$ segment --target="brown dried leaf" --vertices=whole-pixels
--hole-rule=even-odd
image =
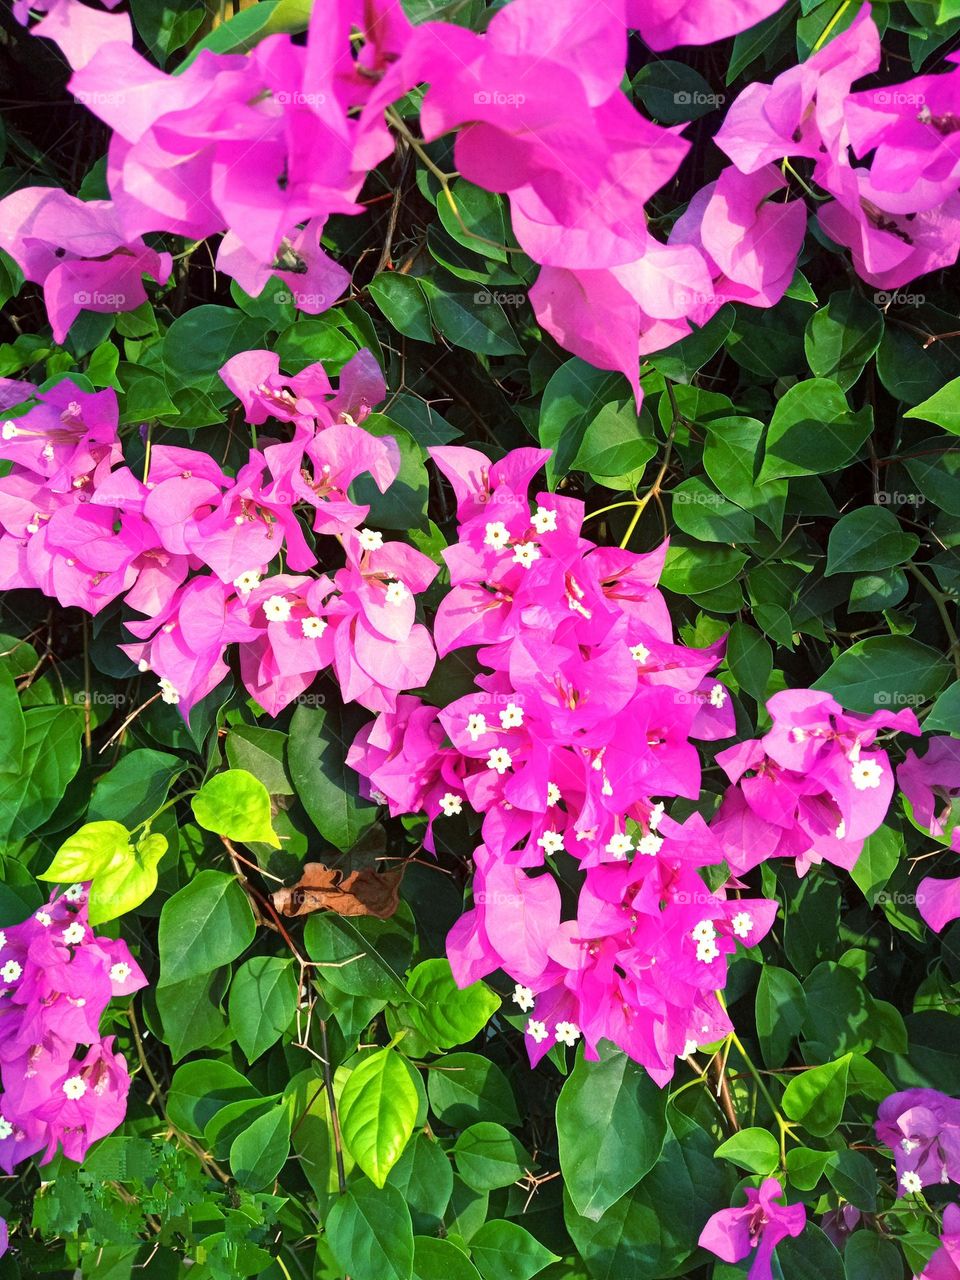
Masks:
[[[274,906],[278,912],[288,916],[300,916],[320,910],[329,910],[343,916],[374,916],[386,919],[396,911],[403,869],[379,872],[371,868],[363,868],[345,875],[341,870],[327,867],[324,863],[306,863],[300,880],[294,886],[277,891],[272,896]]]

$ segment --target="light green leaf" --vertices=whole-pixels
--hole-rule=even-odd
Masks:
[[[272,827],[270,798],[264,784],[243,769],[229,769],[210,778],[192,799],[191,806],[197,822],[206,829],[231,839],[247,843],[256,842],[280,848],[279,840]]]
[[[390,1171],[399,1159],[413,1132],[419,1106],[419,1096],[413,1076],[414,1070],[396,1049],[387,1047],[354,1060],[341,1097],[339,1112],[343,1140],[359,1166],[377,1187],[382,1187]]]

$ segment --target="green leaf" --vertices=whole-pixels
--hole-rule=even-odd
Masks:
[[[172,1123],[185,1132],[196,1137],[202,1136],[207,1123],[221,1108],[233,1102],[256,1098],[259,1092],[246,1078],[226,1063],[210,1059],[203,1059],[182,1064],[174,1073],[167,1096],[167,1112]]]
[[[759,487],[757,477],[765,427],[758,419],[741,416],[717,418],[706,423],[707,433],[703,449],[703,466],[720,493],[759,520],[779,536],[781,531],[788,490],[787,480],[772,480]]]
[[[603,406],[586,428],[577,454],[571,465],[573,469],[584,471],[604,486],[616,490],[634,490],[642,477],[647,461],[656,454],[658,447],[648,418],[644,421],[637,413],[633,400],[619,405],[612,403]]]
[[[346,750],[361,722],[361,718],[333,707],[311,707],[301,704],[296,708],[290,726],[288,757],[291,776],[298,795],[308,815],[322,835],[341,850],[349,850],[377,818],[377,807],[360,799],[358,775],[346,765]]]
[[[367,286],[368,291],[379,309],[392,327],[402,334],[412,339],[433,343],[434,337],[426,296],[417,279],[409,275],[392,272],[381,272]]]
[[[868,713],[882,707],[896,709],[906,706],[917,706],[936,695],[953,673],[951,664],[935,650],[908,636],[875,636],[856,643],[840,655],[812,687],[830,692],[846,709]]]
[[[295,1016],[297,1000],[297,981],[293,973],[292,960],[275,957],[256,956],[249,959],[237,970],[230,988],[229,1005],[230,1026],[244,1054],[251,1063],[277,1041],[290,1026]]]
[[[903,837],[889,826],[881,826],[878,830],[866,838],[861,852],[850,872],[851,877],[871,906],[875,905],[878,895],[883,889],[899,862],[904,848]],[[929,727],[930,716],[925,719],[925,726]]]
[[[130,833],[121,823],[110,821],[98,821],[86,824],[61,844],[50,865],[38,878],[42,880],[65,884],[92,879],[116,858],[125,856],[129,848]]]
[[[832,1133],[839,1123],[846,1097],[849,1068],[852,1055],[848,1053],[836,1060],[803,1072],[790,1080],[783,1094],[783,1110],[789,1118],[801,1124],[814,1136],[824,1137]]]
[[[161,912],[159,927],[160,976],[158,986],[167,986],[207,973],[236,959],[252,941],[256,931],[253,913],[245,894],[233,876],[209,869],[201,871],[165,903]]]
[[[751,541],[755,535],[755,525],[752,516],[725,498],[701,477],[691,477],[675,487],[671,492],[671,515],[677,526],[686,533],[701,541],[723,543],[732,545]]]
[[[925,730],[945,732],[956,735],[960,730],[960,681],[956,681],[939,695],[924,720]]]
[[[788,1177],[792,1185],[803,1191],[810,1191],[817,1185],[832,1154],[828,1151],[819,1151],[804,1147],[794,1147],[787,1151],[786,1164]]]
[[[98,780],[93,790],[87,816],[91,819],[117,819],[132,827],[151,817],[165,802],[171,785],[185,767],[181,759],[169,753],[146,748],[137,748],[122,757],[118,763]]]
[[[760,484],[790,476],[819,475],[838,470],[854,457],[872,430],[872,413],[869,406],[857,413],[850,412],[843,391],[834,381],[814,379],[799,383],[788,389],[777,403],[766,437],[763,462],[759,477]]]
[[[387,1176],[402,1154],[413,1132],[419,1107],[419,1097],[412,1067],[394,1048],[388,1047],[355,1059],[338,1107],[344,1142],[359,1166],[377,1187],[383,1187]]]
[[[346,993],[400,1003],[409,1001],[411,996],[400,974],[409,963],[413,942],[413,919],[406,904],[401,903],[399,911],[386,920],[369,917],[346,918],[332,913],[316,913],[309,916],[304,933],[304,942],[310,959],[318,964],[324,980]]]
[[[236,308],[208,304],[192,307],[173,321],[164,338],[162,347],[164,372],[169,390],[181,387],[189,388],[216,399],[222,404],[230,396],[219,376],[219,370],[232,355],[261,346],[265,327],[263,321],[249,317]],[[237,17],[247,16],[262,9],[266,4],[261,4]],[[217,30],[225,31],[228,23]]]
[[[661,351],[651,354],[648,358],[655,369],[665,377],[676,383],[689,384],[697,373],[723,345],[732,327],[736,312],[731,304],[725,304],[703,327]]]
[[[469,1242],[473,1259],[484,1280],[529,1280],[558,1258],[537,1241],[533,1236],[517,1223],[497,1219],[485,1222]]]
[[[802,1027],[805,1010],[805,995],[799,980],[787,970],[766,963],[762,968],[756,995],[756,1027],[764,1062],[769,1067],[780,1066],[785,1060],[792,1044]]]
[[[0,666],[0,721],[4,730],[0,744],[0,772],[17,772],[21,768],[26,732],[26,725],[23,712],[12,674],[5,666]]]
[[[415,1232],[439,1231],[443,1228],[446,1211],[453,1191],[454,1177],[448,1156],[438,1140],[423,1133],[416,1134],[388,1175],[388,1182],[402,1193],[410,1210]]]
[[[416,1280],[480,1280],[480,1274],[463,1252],[448,1240],[419,1235],[415,1237],[414,1274]]]
[[[94,876],[88,900],[88,914],[91,925],[98,925],[131,911],[146,901],[156,889],[158,878],[158,865],[168,847],[166,837],[159,833],[144,835],[133,847],[129,846]]]
[[[750,1172],[765,1175],[773,1174],[778,1167],[780,1155],[778,1142],[774,1135],[768,1130],[755,1127],[740,1130],[716,1149],[716,1157],[726,1159]]]
[[[942,438],[931,438],[911,445],[911,456],[904,460],[904,465],[913,483],[923,496],[935,506],[954,516],[960,515],[960,450],[953,444],[945,445]]]
[[[866,1213],[875,1213],[877,1206],[878,1178],[872,1163],[861,1151],[843,1150],[832,1155],[825,1169],[828,1180],[837,1192],[857,1208]]]
[[[83,718],[80,706],[43,705],[28,708],[24,713],[24,741],[20,766],[0,771],[0,841],[21,839],[34,834],[50,816],[60,802],[67,787],[80,765]],[[14,716],[13,733],[17,733],[18,721]]]
[[[440,220],[448,234],[459,244],[487,258],[504,263],[508,261],[505,242],[507,237],[503,197],[479,187],[461,178],[456,180],[450,189],[456,211],[447,198],[441,197],[436,204]]]
[[[250,1191],[260,1190],[271,1185],[279,1174],[289,1155],[292,1121],[289,1105],[279,1105],[254,1120],[236,1136],[230,1148],[229,1161],[232,1173],[239,1185]]]
[[[198,825],[230,839],[246,843],[265,843],[275,848],[280,848],[280,842],[272,827],[270,797],[263,783],[242,769],[229,769],[211,777],[192,799],[191,806]]]
[[[860,573],[888,568],[910,559],[919,546],[920,540],[916,534],[904,532],[894,514],[884,506],[870,506],[856,509],[843,516],[831,531],[828,543],[826,576],[841,573]]]
[[[230,769],[243,769],[262,783],[270,795],[293,795],[294,789],[286,770],[286,753],[287,735],[276,730],[242,724],[231,728],[225,740],[225,750]]]
[[[387,1183],[382,1189],[365,1179],[348,1186],[346,1193],[334,1202],[326,1221],[326,1237],[343,1272],[357,1280],[413,1280],[414,1242],[410,1213],[400,1193]]]
[[[505,312],[494,294],[483,288],[465,289],[463,283],[450,276],[444,276],[442,283],[427,277],[420,277],[420,283],[428,302],[433,323],[437,330],[454,345],[475,353],[491,356],[519,354],[522,350]]]
[[[606,1209],[632,1187],[653,1167],[660,1155],[667,1132],[666,1111],[667,1096],[638,1065],[621,1052],[605,1046],[600,1062],[589,1062],[579,1054],[576,1065],[561,1090],[556,1112],[560,1162],[566,1187],[577,1210],[583,1216],[598,1221]]]
[[[914,418],[933,423],[954,434],[960,434],[960,376],[946,383],[934,394],[916,406],[905,411],[903,417]]]
[[[680,595],[695,595],[712,590],[729,582],[738,575],[748,560],[748,556],[742,552],[726,547],[697,544],[692,546],[682,544],[675,539],[669,547],[663,572],[661,576],[661,585]]]
[[[216,970],[211,973],[158,989],[155,994],[157,1008],[162,1024],[162,1037],[170,1049],[174,1063],[195,1050],[218,1044],[227,1030],[227,1020],[220,1005],[230,976],[228,970]]]
[[[487,1057],[467,1052],[449,1054],[432,1064],[427,1076],[427,1085],[431,1108],[441,1122],[453,1128],[464,1128],[480,1119],[489,1119],[508,1126],[519,1125],[520,1120],[510,1083],[499,1067]]]
[[[569,360],[553,373],[543,393],[540,409],[538,436],[541,446],[553,450],[545,465],[549,488],[554,489],[557,483],[571,468],[589,424],[593,421],[604,406],[612,402],[621,403],[629,396],[629,389],[623,375],[596,369],[577,358]]]
[[[500,1006],[500,999],[484,982],[477,982],[464,989],[457,987],[447,959],[439,958],[422,961],[410,973],[406,988],[419,1004],[405,1010],[405,1014],[429,1044],[439,1049],[447,1048],[470,1041],[479,1033]]]
[[[805,351],[810,368],[816,377],[835,380],[842,390],[848,391],[859,378],[866,363],[877,352],[883,333],[884,326],[882,314],[857,291],[850,290],[832,295],[827,305],[814,313],[808,322],[805,335]]]
[[[856,1231],[847,1241],[843,1254],[845,1280],[902,1280],[904,1272],[901,1254],[894,1243],[869,1230]]]
[[[726,660],[733,677],[742,688],[759,702],[763,700],[773,667],[773,656],[770,644],[758,631],[744,623],[736,622],[728,632]]]
[[[508,1186],[521,1178],[529,1159],[520,1142],[501,1125],[488,1121],[482,1121],[469,1127],[458,1137],[453,1149],[457,1170],[465,1182],[479,1191],[486,1191]]]

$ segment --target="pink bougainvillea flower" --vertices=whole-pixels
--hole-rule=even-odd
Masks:
[[[258,260],[233,231],[229,229],[221,241],[216,258],[217,268],[232,277],[246,293],[258,298],[273,278],[277,300],[290,300],[300,310],[310,314],[318,314],[328,309],[340,298],[350,283],[349,272],[329,256],[319,244],[325,219],[313,218],[304,227],[282,236],[276,256],[269,261]]]
[[[853,81],[878,69],[880,62],[879,34],[870,14],[870,4],[864,4],[848,28],[799,65],[781,74],[771,85],[752,83],[730,105],[714,140],[743,173],[753,173],[768,164],[792,155],[819,161],[824,155],[835,156],[847,143],[843,108]]]
[[[737,1262],[753,1254],[747,1280],[772,1280],[772,1255],[778,1243],[785,1238],[800,1236],[806,1222],[806,1208],[801,1204],[778,1204],[784,1193],[780,1182],[773,1177],[764,1180],[759,1189],[746,1187],[747,1204],[741,1208],[732,1208],[714,1213],[699,1236],[699,1244],[726,1262]]]
[[[915,822],[936,837],[942,837],[951,833],[954,826],[953,803],[960,795],[960,739],[944,736],[933,736],[928,739],[927,748],[923,756],[919,756],[911,749],[907,750],[904,761],[898,766],[896,773],[897,784],[911,807]]]
[[[898,1196],[920,1191],[925,1186],[960,1180],[960,1101],[934,1090],[919,1088],[890,1095],[880,1104],[876,1126],[877,1137],[893,1151],[898,1181]]]
[[[70,0],[15,0],[13,11],[15,19],[27,26],[30,14],[42,13],[40,20],[31,27],[31,34],[48,38],[58,45],[70,66],[75,70],[85,65],[102,46],[117,43],[132,47],[133,37],[129,14],[105,12],[99,8]],[[114,9],[120,0],[102,0],[108,10]]]
[[[960,1280],[960,1206],[952,1202],[945,1207],[939,1246],[915,1280]]]
[[[707,0],[654,0],[626,0],[626,17],[628,24],[638,30],[647,45],[658,52],[680,45],[704,45],[735,35],[757,24],[781,8],[780,0],[749,0],[742,4],[727,0],[715,4]]]
[[[155,251],[122,229],[117,206],[109,201],[82,201],[57,188],[30,187],[17,190],[0,202],[0,245],[17,263],[26,278],[43,286],[45,303],[55,340],[62,343],[72,322],[82,310],[106,313],[132,310],[148,299],[142,279],[145,274],[162,285],[168,279],[172,265],[171,255]]]

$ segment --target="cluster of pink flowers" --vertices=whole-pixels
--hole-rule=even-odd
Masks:
[[[766,706],[773,724],[760,740],[748,740],[720,752],[716,758],[732,782],[711,825],[721,841],[728,864],[737,873],[745,872],[770,857],[794,857],[799,875],[824,859],[849,871],[862,851],[864,840],[883,824],[894,790],[894,772],[885,750],[875,748],[878,734],[883,729],[918,735],[920,728],[913,710],[880,710],[868,716],[845,712],[830,695],[811,690],[784,690],[770,698]]]
[[[623,370],[639,398],[639,358],[690,333],[730,300],[768,308],[781,299],[793,277],[808,218],[804,200],[786,198],[787,183],[774,162],[791,156],[812,159],[814,178],[833,198],[818,211],[823,230],[850,249],[858,272],[871,283],[890,288],[955,260],[960,242],[960,168],[950,153],[958,70],[854,95],[852,80],[879,67],[879,39],[866,5],[848,30],[770,86],[753,83],[733,104],[716,139],[734,163],[694,196],[664,243],[651,232],[644,205],[673,179],[690,146],[678,131],[645,120],[622,91],[629,29],[636,26],[652,49],[709,41],[745,28],[780,7],[775,0],[736,5],[574,1],[514,0],[496,12],[483,35],[440,21],[411,26],[397,3],[338,0],[315,4],[304,46],[281,33],[266,38],[248,55],[202,52],[177,75],[164,74],[133,50],[127,18],[56,0],[36,30],[54,37],[65,27],[74,95],[114,130],[109,151],[110,201],[83,202],[48,188],[26,188],[2,202],[0,244],[43,289],[58,341],[81,308],[116,312],[143,301],[142,272],[166,281],[171,259],[143,243],[148,232],[167,232],[197,240],[223,233],[216,265],[256,296],[273,274],[286,282],[299,308],[316,313],[333,304],[350,281],[319,245],[329,214],[356,213],[363,180],[394,148],[384,109],[426,81],[419,122],[427,142],[456,130],[455,162],[460,175],[486,190],[508,194],[513,230],[522,249],[543,268],[529,296],[541,324],[566,347],[599,367]],[[850,154],[874,153],[870,167],[852,165]]]
[[[38,394],[35,406],[0,426],[0,457],[14,464],[0,484],[0,588],[29,587],[94,614],[119,596],[146,619],[127,624],[138,641],[122,647],[141,669],[156,674],[164,701],[179,704],[184,714],[227,676],[226,647],[242,641],[241,675],[251,694],[273,715],[307,688],[321,669],[332,666],[345,697],[377,711],[393,709],[398,691],[427,682],[436,658],[428,630],[415,621],[415,596],[431,583],[438,566],[415,549],[360,527],[370,508],[351,502],[347,490],[360,473],[370,474],[383,492],[399,472],[399,453],[395,440],[376,437],[357,425],[385,393],[379,369],[368,352],[360,352],[343,369],[335,392],[320,364],[284,379],[276,354],[246,351],[227,362],[221,376],[242,400],[250,423],[283,422],[288,440],[264,437],[232,478],[204,451],[165,445],[150,447],[143,481],[122,463],[115,392],[84,393],[67,379]],[[347,562],[331,576],[304,576],[317,562],[295,508],[311,514],[314,534],[337,535]],[[285,572],[267,575],[282,555]]]
[[[910,749],[897,771],[897,781],[900,789],[911,808],[914,821],[936,839],[942,839],[949,833],[951,850],[960,853],[960,823],[954,822],[954,803],[960,796],[960,741],[946,736],[934,736],[929,739],[925,754],[920,758]],[[925,876],[917,888],[918,911],[929,926],[939,932],[950,922],[960,917],[960,877],[948,880]]]
[[[555,1043],[573,1043],[582,1034],[592,1057],[601,1038],[618,1044],[661,1082],[671,1077],[675,1058],[722,1036],[730,1027],[717,995],[736,944],[753,945],[771,928],[777,903],[709,891],[697,868],[721,863],[724,850],[699,814],[678,823],[665,813],[665,799],[700,795],[700,760],[691,740],[730,736],[735,726],[728,691],[708,675],[722,657],[722,645],[703,650],[678,646],[657,582],[666,548],[644,555],[596,545],[582,535],[583,503],[541,492],[531,515],[526,486],[548,454],[521,448],[494,465],[471,448],[438,448],[430,452],[456,491],[460,541],[444,553],[452,582],[436,616],[435,636],[440,654],[476,644],[489,674],[477,678],[479,690],[438,711],[409,696],[361,732],[347,759],[367,780],[368,794],[399,812],[425,811],[432,825],[459,813],[468,802],[482,816],[482,844],[475,852],[474,904],[448,936],[448,953],[458,982],[466,984],[502,967],[517,983],[513,999],[525,1014],[527,1047],[534,1063]],[[548,868],[561,852],[576,858],[583,875],[575,917],[565,920],[560,885]]]
[[[832,198],[818,208],[818,219],[827,236],[850,249],[857,274],[880,289],[894,289],[929,271],[953,265],[960,250],[960,165],[954,137],[960,128],[960,68],[870,90],[851,92],[852,82],[879,69],[881,61],[880,39],[867,4],[847,29],[801,65],[779,76],[772,85],[752,84],[734,101],[715,140],[743,174],[760,174],[773,162],[795,157],[813,162],[812,178]],[[947,61],[958,62],[960,55],[952,54]]]
[[[123,1120],[130,1080],[124,1057],[113,1049],[114,1037],[100,1038],[100,1019],[111,998],[129,995],[146,985],[146,979],[123,941],[96,936],[87,921],[85,886],[75,884],[23,922],[0,931],[0,1165],[9,1174],[19,1161],[43,1151],[42,1164],[52,1159],[59,1146],[68,1157],[80,1162],[91,1144],[115,1129]]]

